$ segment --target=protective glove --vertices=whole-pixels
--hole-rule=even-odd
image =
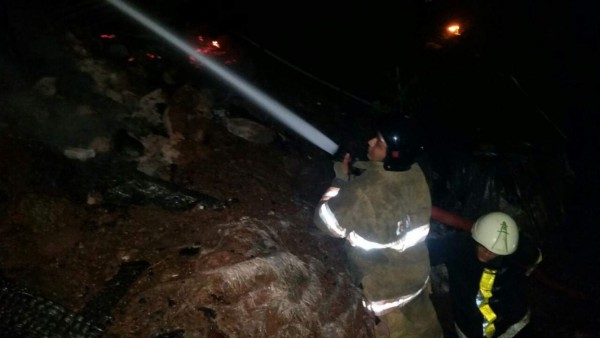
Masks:
[[[349,175],[345,172],[344,171],[343,162],[337,161],[333,163],[335,164],[334,165],[333,168],[335,175],[336,178],[347,182],[349,179]]]
[[[350,179],[349,173],[350,173],[349,169],[350,167],[351,157],[349,153],[346,153],[344,156],[342,161],[335,161],[334,163],[334,167],[333,167],[336,178],[346,182]]]

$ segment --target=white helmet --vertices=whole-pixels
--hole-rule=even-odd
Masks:
[[[490,251],[498,255],[508,255],[515,252],[518,244],[519,236],[519,230],[516,223],[513,218],[506,214],[501,212],[492,212],[482,216],[476,221],[471,230],[473,239]]]

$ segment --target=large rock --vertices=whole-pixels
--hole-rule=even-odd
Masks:
[[[168,257],[153,269],[152,283],[130,297],[116,325],[131,327],[131,337],[152,337],[176,333],[181,337],[369,337],[369,319],[360,303],[360,292],[351,285],[347,274],[332,267],[326,267],[318,257],[289,251],[274,228],[286,226],[276,221],[267,221],[245,218],[239,221],[217,226],[221,237],[213,243],[203,243],[200,237],[195,248],[179,248],[179,257]],[[178,260],[187,259],[188,268],[184,270],[171,268],[172,259]]]

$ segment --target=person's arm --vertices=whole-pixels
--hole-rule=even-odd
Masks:
[[[349,167],[351,159],[350,154],[345,154],[343,161],[334,163],[334,171],[336,175],[332,181],[331,186],[325,191],[315,209],[313,217],[313,223],[322,231],[330,236],[344,238],[345,236],[345,230],[339,225],[335,216],[329,207],[328,203],[330,199],[336,197],[342,188],[348,183],[349,177]]]
[[[334,168],[335,177],[333,180],[332,185],[339,186],[343,185],[350,180],[351,173],[350,172],[350,163],[352,159],[349,153],[346,153],[344,156],[342,161],[338,161],[334,162]]]

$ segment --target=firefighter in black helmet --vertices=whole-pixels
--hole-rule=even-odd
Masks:
[[[375,129],[385,142],[387,146],[386,156],[384,160],[384,169],[390,171],[405,171],[409,169],[424,149],[421,131],[414,119],[404,115],[387,114],[377,119]]]
[[[364,170],[360,176],[349,175],[351,158],[349,154],[345,155],[344,160],[333,165],[336,176],[315,210],[314,222],[325,234],[346,239],[345,250],[350,262],[349,270],[357,285],[363,289],[363,306],[375,316],[374,327],[377,337],[442,337],[442,331],[429,296],[430,291],[428,251],[424,241],[428,234],[431,211],[431,198],[425,177],[416,160],[423,148],[419,131],[414,121],[402,115],[389,115],[377,120],[375,137],[369,140],[368,162],[356,162],[356,166]]]

